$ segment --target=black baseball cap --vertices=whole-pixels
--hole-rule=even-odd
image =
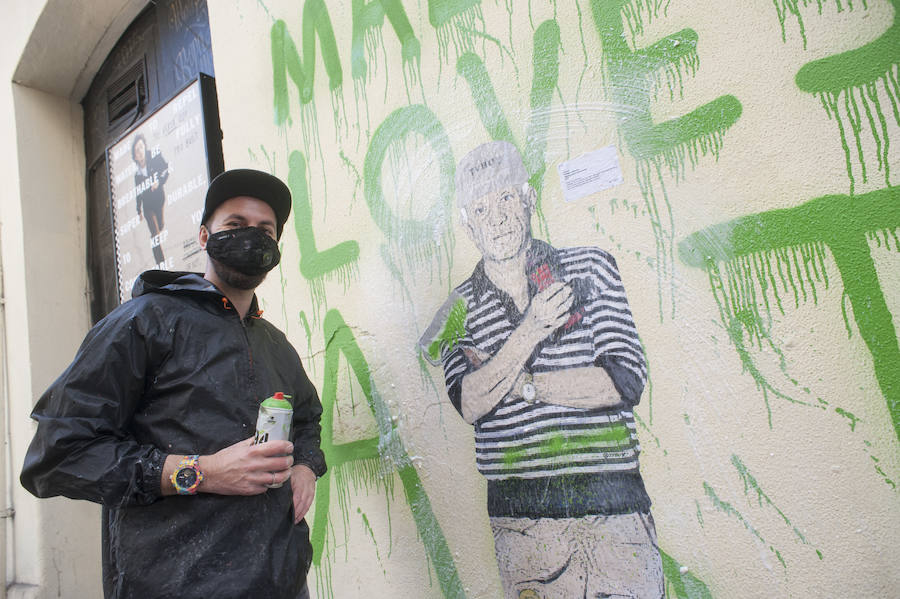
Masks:
[[[229,199],[240,196],[249,196],[266,202],[273,210],[276,216],[277,236],[280,238],[285,223],[290,215],[291,205],[291,194],[289,188],[278,178],[268,173],[253,169],[232,169],[224,172],[215,177],[211,182],[206,193],[205,205],[201,223],[206,224],[218,206]]]

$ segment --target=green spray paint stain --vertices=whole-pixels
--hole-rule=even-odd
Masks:
[[[806,32],[800,5],[804,8],[812,4],[813,0],[773,0],[781,27],[782,40],[786,42],[786,36],[785,23],[789,14],[794,16],[798,22],[799,30],[803,43],[803,48],[806,49],[807,43]],[[818,13],[822,14],[823,5],[829,0],[815,0],[818,8]],[[843,12],[844,7],[841,0],[836,0],[837,13]],[[853,0],[843,0],[849,10],[854,10]],[[868,8],[866,0],[862,0],[863,8]]]
[[[481,0],[428,0],[428,10],[429,22],[436,31],[439,51],[439,60],[447,63],[449,56],[449,48],[452,42],[457,56],[474,50],[476,36],[472,33],[478,30],[484,31],[485,27],[484,19],[481,10]]]
[[[467,80],[482,122],[493,140],[509,142],[519,148],[527,171],[530,175],[529,182],[537,192],[536,211],[539,221],[539,230],[544,239],[549,239],[549,233],[542,208],[543,181],[546,169],[545,154],[551,112],[550,107],[553,92],[557,89],[559,70],[560,31],[557,21],[549,20],[541,24],[535,32],[533,38],[534,51],[532,88],[530,97],[531,115],[526,131],[524,147],[516,142],[483,62],[479,57],[472,53],[463,54],[457,62],[457,72]]]
[[[770,311],[769,296],[773,296],[779,310],[783,311],[779,293],[793,293],[794,302],[816,300],[815,294],[804,286],[814,286],[816,264],[824,273],[824,246],[828,248],[840,274],[858,329],[872,356],[876,378],[883,393],[895,432],[900,439],[900,348],[895,327],[877,276],[867,237],[871,232],[895,232],[900,226],[900,188],[893,187],[856,196],[836,195],[820,197],[794,208],[774,210],[715,225],[690,236],[679,244],[679,256],[686,265],[708,269],[712,290],[720,306],[724,324],[740,354],[743,342],[741,330],[732,324],[735,310],[727,311],[722,306],[746,306],[740,326],[752,333],[760,327],[760,310]],[[729,289],[715,282],[722,279],[721,269],[735,273]],[[759,306],[760,300],[765,301],[765,309]]]
[[[331,564],[334,559],[334,526],[329,521],[332,479],[336,484],[338,504],[346,532],[349,524],[350,488],[383,489],[389,498],[393,496],[394,473],[398,476],[429,561],[435,571],[444,597],[458,599],[466,596],[442,529],[434,514],[427,494],[392,420],[389,409],[373,383],[369,366],[351,330],[337,310],[330,310],[325,316],[323,325],[325,342],[325,371],[322,389],[322,447],[330,468],[317,485],[311,540],[313,548],[313,561],[317,571],[317,596],[333,597]],[[365,396],[368,407],[374,417],[379,436],[337,444],[334,439],[334,421],[338,382],[339,360],[342,354],[345,358]]]
[[[434,360],[438,360],[440,357],[441,346],[445,344],[449,351],[452,351],[459,339],[465,335],[465,325],[467,314],[466,303],[464,299],[460,299],[454,304],[449,313],[446,321],[437,339],[430,344],[428,348],[428,353]]]
[[[682,599],[712,599],[712,594],[704,582],[692,574],[689,570],[660,548],[659,551],[662,562],[663,572],[665,577],[666,597]]]
[[[839,407],[836,407],[835,410],[836,413],[846,418],[850,421],[850,428],[853,432],[857,423],[860,419],[853,414]]]
[[[371,214],[387,240],[400,250],[408,267],[413,268],[437,260],[439,266],[446,261],[448,280],[454,244],[451,216],[454,192],[455,162],[448,138],[440,122],[431,110],[423,105],[413,105],[400,108],[391,113],[374,133],[365,157],[363,171],[364,195]],[[382,165],[389,160],[390,172],[407,172],[412,180],[419,174],[410,171],[404,163],[407,138],[414,134],[422,135],[439,169],[439,201],[431,206],[425,219],[405,218],[389,206],[385,198],[382,176]]]
[[[301,256],[299,265],[301,273],[309,283],[313,306],[314,319],[317,320],[321,307],[326,305],[325,282],[336,278],[343,283],[345,288],[356,275],[359,255],[359,244],[355,241],[344,241],[326,250],[319,251],[316,247],[312,221],[312,210],[306,174],[306,160],[300,152],[295,151],[290,154],[288,183],[292,196],[295,232],[299,243]]]
[[[746,520],[742,514],[729,503],[720,499],[710,485],[704,481],[703,486],[706,494],[712,502],[714,507],[727,515],[734,517],[754,536],[774,554],[784,568],[787,567],[780,553],[772,545],[768,544],[758,531]]]
[[[802,533],[790,521],[785,514],[781,511],[761,488],[755,478],[749,471],[737,455],[733,454],[731,460],[739,475],[744,485],[744,492],[746,494],[753,490],[756,493],[758,505],[762,506],[763,502],[774,510],[791,529],[800,541],[804,544],[809,545],[809,543]]]
[[[882,95],[887,98],[895,124],[900,127],[900,85],[897,80],[900,66],[900,0],[889,0],[894,9],[894,20],[890,28],[877,39],[859,48],[811,62],[802,67],[796,77],[796,83],[801,90],[819,97],[829,118],[836,122],[845,158],[847,174],[850,181],[850,194],[854,195],[857,177],[853,167],[854,160],[847,133],[853,136],[859,175],[863,183],[868,180],[867,169],[862,140],[863,129],[867,129],[876,146],[877,167],[884,175],[885,186],[891,186],[888,156],[890,145],[888,120],[882,105]]]
[[[308,361],[305,365],[313,375],[315,375],[316,365],[316,360],[313,359],[312,342],[312,336],[310,326],[306,315],[304,311],[300,310],[298,315],[298,319],[302,325],[304,329],[307,341],[307,356],[309,357]]]
[[[710,155],[717,157],[722,146],[725,131],[737,121],[743,111],[740,102],[733,96],[722,96],[680,117],[656,124],[652,120],[651,103],[664,79],[671,96],[677,88],[680,93],[684,74],[693,75],[698,68],[697,35],[694,30],[686,29],[666,37],[645,48],[632,50],[626,39],[623,21],[623,13],[633,35],[643,31],[643,21],[659,14],[662,2],[643,0],[592,0],[593,15],[603,52],[604,83],[609,100],[624,108],[619,117],[619,131],[629,151],[636,161],[636,175],[649,216],[656,243],[660,319],[663,319],[663,288],[668,275],[670,287],[674,285],[674,216],[665,186],[664,171],[677,181],[684,177],[686,164],[695,165],[701,156]],[[675,310],[674,288],[670,291],[672,315]]]

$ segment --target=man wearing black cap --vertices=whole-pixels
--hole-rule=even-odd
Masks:
[[[316,478],[326,471],[320,446],[320,403],[295,351],[282,333],[261,317],[254,291],[280,259],[277,241],[291,210],[290,192],[280,180],[258,170],[229,170],[209,185],[199,238],[209,257],[205,274],[156,271],[144,272],[135,283],[132,300],[116,308],[90,331],[72,363],[39,400],[31,416],[39,423],[21,474],[22,485],[38,497],[64,496],[103,504],[103,581],[105,597],[145,599],[155,597],[265,597],[289,599],[308,597],[306,576],[311,560],[310,532],[303,518],[313,499]],[[252,445],[259,402],[279,391],[290,397],[293,405],[292,442],[282,441]]]

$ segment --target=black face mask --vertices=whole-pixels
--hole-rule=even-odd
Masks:
[[[224,230],[209,236],[206,249],[209,256],[215,260],[244,274],[251,276],[262,275],[274,268],[280,261],[281,256],[276,240],[272,239],[263,229],[256,227],[245,227],[236,229]]]

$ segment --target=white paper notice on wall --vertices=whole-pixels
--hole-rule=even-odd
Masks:
[[[619,185],[624,182],[619,164],[616,148],[611,145],[582,155],[558,165],[558,171],[565,200],[569,202],[574,201],[591,194]]]

